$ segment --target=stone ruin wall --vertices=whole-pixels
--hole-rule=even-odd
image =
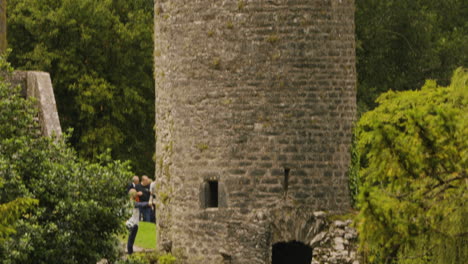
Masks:
[[[156,0],[155,10],[156,146],[156,179],[158,190],[157,222],[159,230],[158,246],[163,247],[172,241],[172,249],[188,257],[187,263],[271,263],[271,248],[275,242],[296,240],[309,245],[320,232],[313,228],[317,222],[314,212],[322,210],[340,213],[350,208],[346,174],[350,158],[349,149],[351,143],[352,123],[355,117],[355,77],[354,0],[286,0],[212,1]],[[205,208],[206,189],[208,181],[217,181],[219,194],[218,208]]]
[[[33,71],[17,71],[7,80],[14,86],[21,86],[22,90],[22,97],[32,97],[36,99],[36,105],[38,109],[38,119],[41,129],[42,136],[61,136],[62,132],[60,123],[53,89],[51,79],[49,73]]]

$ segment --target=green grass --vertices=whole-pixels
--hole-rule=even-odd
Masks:
[[[155,249],[156,247],[156,225],[153,223],[143,222],[139,222],[139,227],[136,239],[135,240],[135,245],[139,247],[151,249]]]
[[[139,222],[139,227],[136,239],[134,245],[142,248],[149,249],[155,249],[156,247],[156,226],[154,223],[144,222]],[[126,243],[128,239],[128,231],[126,234],[120,237],[120,241],[124,243]]]

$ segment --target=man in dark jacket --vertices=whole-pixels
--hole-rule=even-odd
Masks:
[[[140,202],[149,202],[150,198],[150,183],[149,179],[145,174],[142,178],[141,184],[136,185],[136,189],[138,193]],[[151,222],[151,208],[148,204],[148,206],[140,208],[140,216],[142,216],[143,217],[143,221],[147,222]]]
[[[128,193],[130,189],[136,189],[136,186],[139,185],[139,177],[135,175],[134,177],[133,175],[132,182],[127,185],[127,193]]]

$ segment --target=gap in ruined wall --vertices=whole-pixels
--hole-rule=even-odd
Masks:
[[[208,208],[217,208],[218,206],[218,200],[219,195],[218,188],[218,181],[208,181],[206,185],[205,186],[205,207]]]
[[[272,247],[272,264],[310,264],[312,260],[312,253],[313,249],[309,246],[301,242],[295,241],[288,242],[281,242],[275,243]]]

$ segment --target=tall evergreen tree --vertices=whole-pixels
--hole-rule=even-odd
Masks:
[[[389,90],[411,90],[422,86],[426,79],[436,79],[443,85],[448,85],[452,73],[458,66],[468,67],[468,25],[466,17],[468,17],[468,6],[464,0],[387,0],[383,1],[373,0],[357,0],[356,5],[357,64],[358,78],[358,102],[361,113],[376,107],[375,100],[380,94]]]

